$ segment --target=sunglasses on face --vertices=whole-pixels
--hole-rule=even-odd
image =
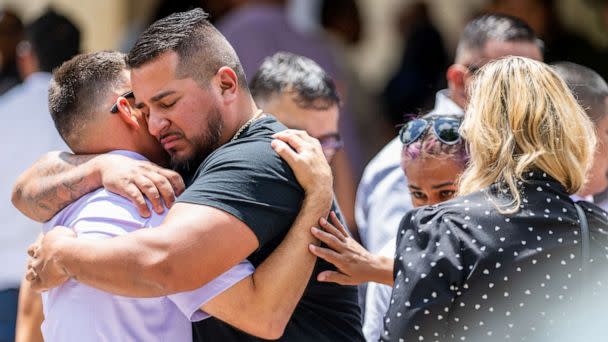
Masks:
[[[117,113],[118,111],[118,99],[122,98],[120,97],[127,98],[134,98],[134,94],[133,91],[128,91],[123,94],[119,96],[114,104],[111,108],[110,112],[113,113]]]
[[[433,125],[431,130],[440,142],[449,145],[457,144],[461,139],[459,132],[461,120],[454,118],[439,118],[425,119],[421,118],[413,120],[407,123],[400,129],[399,134],[400,141],[405,145],[409,145],[422,138],[430,125]]]

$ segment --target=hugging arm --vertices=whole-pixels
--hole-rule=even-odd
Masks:
[[[331,170],[326,162],[319,142],[302,132],[289,130],[276,135],[277,141],[273,142],[273,147],[281,157],[287,161],[294,171],[299,183],[305,190],[306,195],[301,209],[285,239],[261,265],[256,269],[255,273],[236,284],[204,305],[202,309],[208,313],[248,333],[267,339],[275,339],[281,336],[294,310],[302,295],[314,268],[316,257],[308,252],[308,245],[319,242],[310,234],[309,229],[319,221],[319,217],[326,217],[331,207],[333,195]],[[295,147],[295,151],[283,143],[284,141]]]
[[[21,175],[14,186],[12,194],[13,205],[30,218],[40,222],[48,221],[59,211],[82,196],[103,186],[109,190],[129,199],[136,205],[141,215],[147,217],[150,213],[144,197],[148,198],[151,202],[155,211],[161,213],[163,209],[162,200],[168,206],[172,205],[175,200],[175,196],[185,189],[183,181],[177,173],[162,168],[150,162],[134,160],[124,156],[107,154],[99,155],[76,155],[64,152],[49,152]]]

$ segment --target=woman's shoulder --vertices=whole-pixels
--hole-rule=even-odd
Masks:
[[[595,231],[603,233],[608,234],[608,213],[599,207],[592,203],[585,201],[578,201],[577,204],[581,206],[581,207],[585,213],[588,223],[589,228],[591,232],[595,232]]]

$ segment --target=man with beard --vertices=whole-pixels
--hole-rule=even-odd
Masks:
[[[170,154],[173,164],[183,170],[195,170],[186,189],[171,208],[159,229],[145,229],[95,243],[74,237],[64,230],[54,229],[36,246],[30,250],[33,257],[28,277],[38,289],[52,288],[71,278],[112,293],[136,297],[159,296],[200,287],[246,258],[256,267],[264,261],[283,239],[299,210],[304,194],[288,165],[276,155],[270,145],[272,135],[286,128],[271,116],[258,110],[248,90],[241,65],[231,46],[207,20],[203,10],[196,9],[188,12],[174,14],[151,25],[140,37],[128,56],[136,108],[144,112],[150,132]],[[34,219],[45,220],[68,203],[103,184],[113,170],[94,156],[63,156],[49,155],[22,176],[14,189],[13,203]],[[316,282],[316,274],[331,267],[318,261],[311,280],[286,327],[282,340],[357,341],[362,339],[356,288],[330,285]],[[162,210],[160,197],[172,202],[167,180],[159,180],[159,174],[147,163],[130,169],[147,168],[146,174],[113,176],[125,185],[120,191],[144,206],[143,197],[136,189],[138,183],[154,204],[155,210]],[[256,338],[213,318],[194,325],[197,338],[209,341],[252,340]],[[129,161],[124,158],[119,162],[123,170]],[[224,309],[239,312],[238,304]],[[291,253],[308,253],[306,247]],[[294,137],[296,151],[301,147]],[[40,179],[36,175],[48,175]]]

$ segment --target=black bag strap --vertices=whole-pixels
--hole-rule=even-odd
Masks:
[[[590,238],[589,233],[588,222],[584,211],[582,207],[576,203],[573,203],[577,211],[580,223],[581,233],[582,261],[582,268],[583,284],[587,284],[586,282],[588,279],[587,275],[589,270],[590,250]]]

